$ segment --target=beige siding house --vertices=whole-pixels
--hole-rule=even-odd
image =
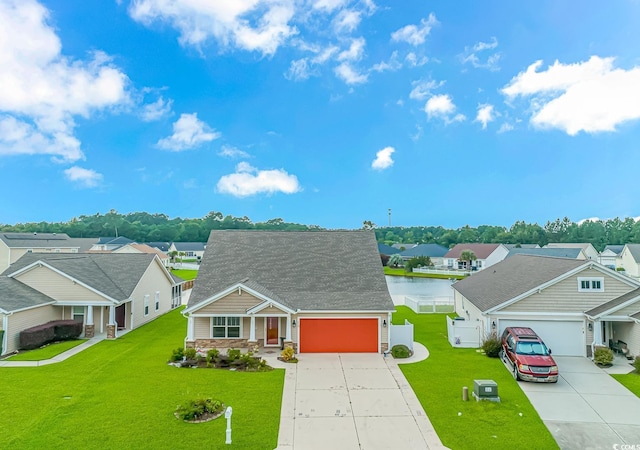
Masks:
[[[607,268],[592,260],[580,260],[524,255],[515,255],[494,266],[491,271],[484,271],[453,285],[457,313],[467,320],[480,323],[485,335],[494,332],[501,333],[507,326],[524,326],[533,328],[543,339],[556,355],[591,356],[594,348],[622,340],[628,345],[629,355],[640,356],[640,283]]]
[[[0,271],[3,271],[25,254],[30,253],[77,253],[81,251],[81,245],[79,240],[69,238],[67,234],[45,233],[18,233],[0,232]]]
[[[0,275],[0,307],[1,329],[5,330],[0,355],[18,350],[19,334],[24,329],[53,320],[70,319],[83,323],[84,327],[83,337],[90,338],[97,334],[106,334],[106,338],[116,338],[122,333],[140,326],[160,316],[179,304],[174,297],[180,293],[176,287],[177,283],[155,254],[40,254],[32,253],[23,256]]]
[[[185,346],[203,349],[221,347],[292,347],[303,353],[320,352],[382,352],[388,350],[390,318],[394,309],[384,277],[374,233],[370,231],[341,231],[285,232],[225,230],[212,232],[188,306],[183,313],[189,319]],[[283,261],[287,261],[286,270],[281,269]]]
[[[625,271],[627,275],[636,279],[640,279],[640,244],[626,244],[624,248],[620,254],[620,265]]]

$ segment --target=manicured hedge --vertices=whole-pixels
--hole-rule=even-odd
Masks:
[[[60,341],[74,339],[78,338],[83,330],[83,324],[72,320],[56,320],[21,331],[19,337],[19,348],[22,350],[28,350],[38,348],[45,344],[55,341]]]

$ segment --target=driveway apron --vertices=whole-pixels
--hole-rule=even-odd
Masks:
[[[519,384],[562,449],[604,449],[621,448],[625,445],[636,445],[640,449],[640,399],[587,358],[554,356],[559,368],[560,376],[557,384],[520,382]]]
[[[304,450],[323,449],[423,449],[444,448],[414,393],[393,359],[379,354],[302,354],[297,365],[287,365],[278,445],[278,449],[300,449]]]

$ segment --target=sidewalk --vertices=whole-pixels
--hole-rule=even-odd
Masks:
[[[1,360],[0,363],[0,367],[34,367],[47,365],[61,362],[73,356],[103,340],[106,339],[106,332],[105,334],[97,335],[83,343],[58,355],[46,360],[34,361],[21,361]]]

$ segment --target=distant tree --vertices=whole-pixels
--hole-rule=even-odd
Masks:
[[[388,263],[390,259],[390,256],[385,254],[380,254],[381,261],[383,266],[386,266]]]
[[[405,263],[405,272],[412,272],[414,268],[421,267],[432,267],[433,265],[432,261],[431,261],[430,257],[426,256],[418,256],[411,259]]]
[[[376,224],[369,220],[364,220],[363,223],[362,229],[365,230],[372,230],[376,228]]]
[[[398,254],[393,254],[395,255],[391,255],[387,264],[397,268],[398,266],[402,266],[404,262],[403,258]]]
[[[472,261],[478,260],[477,259],[477,257],[473,251],[469,249],[466,249],[461,252],[459,259],[461,261],[465,261],[467,264],[467,269],[471,271]]]
[[[175,258],[178,254],[178,252],[176,251],[173,251],[169,252],[169,257],[170,255],[171,262],[175,262]]]

